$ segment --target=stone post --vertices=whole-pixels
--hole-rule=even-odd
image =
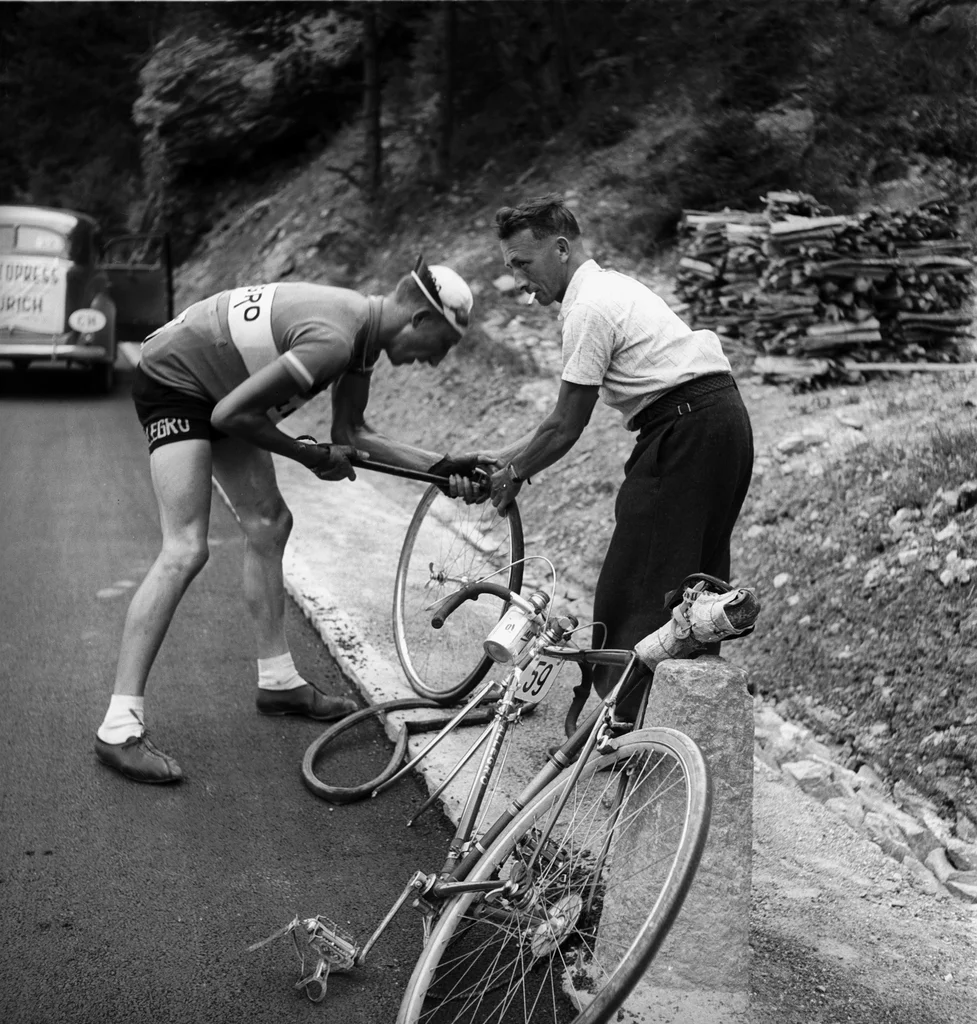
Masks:
[[[716,655],[690,660],[668,660],[657,666],[643,726],[670,727],[688,734],[701,747],[713,781],[713,808],[707,843],[695,879],[674,925],[654,961],[625,1004],[624,1020],[638,1019],[644,1024],[746,1024],[749,1000],[751,882],[752,878],[753,702],[747,688],[747,674]],[[636,884],[628,902],[640,913],[652,904],[653,893],[644,898]]]

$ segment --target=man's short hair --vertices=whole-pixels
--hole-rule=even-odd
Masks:
[[[528,228],[536,240],[560,234],[570,239],[577,239],[581,233],[577,220],[560,195],[553,193],[529,199],[515,207],[502,207],[497,211],[495,218],[499,240],[505,240]]]

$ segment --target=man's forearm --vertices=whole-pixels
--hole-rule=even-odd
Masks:
[[[568,429],[561,420],[546,419],[539,427],[527,444],[510,453],[508,449],[504,455],[503,464],[512,464],[521,479],[529,478],[559,461],[574,446],[580,434]]]

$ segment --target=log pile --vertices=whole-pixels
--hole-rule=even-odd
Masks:
[[[786,367],[810,360],[816,377],[841,368],[845,357],[860,362],[954,362],[964,357],[964,342],[972,342],[970,304],[973,288],[972,249],[956,232],[956,208],[940,200],[909,211],[873,210],[863,214],[835,216],[812,197],[799,193],[770,193],[763,213],[687,211],[682,224],[683,251],[675,290],[689,306],[687,317],[697,327],[709,327],[726,336],[742,339],[761,354],[768,369],[781,356]]]

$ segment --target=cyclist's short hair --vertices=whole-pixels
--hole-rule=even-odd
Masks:
[[[519,232],[528,228],[536,240],[555,235],[562,235],[570,239],[577,239],[581,233],[577,220],[560,195],[553,193],[529,199],[515,207],[502,207],[496,212],[495,219],[499,240],[506,240]]]
[[[431,305],[410,273],[400,278],[396,286],[395,297],[402,304],[409,307],[425,307]]]

